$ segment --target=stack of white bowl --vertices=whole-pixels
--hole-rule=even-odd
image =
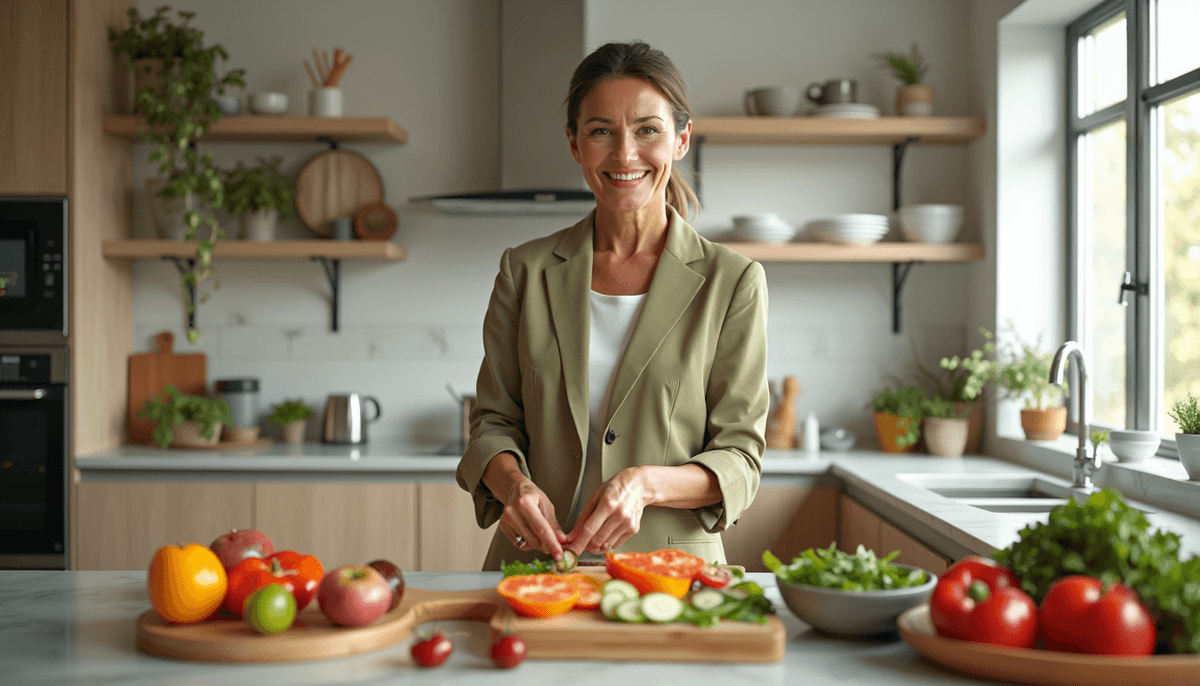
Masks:
[[[734,216],[734,234],[737,239],[748,241],[774,243],[783,243],[791,241],[795,236],[797,231],[796,227],[784,221],[779,214],[771,212],[762,212],[749,215]]]
[[[963,207],[958,205],[940,204],[921,204],[901,207],[897,213],[902,233],[908,241],[941,244],[954,242],[961,232],[963,224]]]
[[[823,241],[844,244],[863,245],[876,243],[889,232],[889,220],[887,216],[876,214],[852,213],[840,215],[817,221],[809,225],[809,229],[815,236]]]

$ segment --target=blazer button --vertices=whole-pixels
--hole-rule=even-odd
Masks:
[[[605,443],[610,445],[614,442],[618,435],[613,431],[609,430],[605,436]]]

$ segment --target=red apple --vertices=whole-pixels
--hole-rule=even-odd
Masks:
[[[325,616],[335,623],[344,626],[364,626],[376,620],[388,610],[393,596],[391,587],[383,576],[373,568],[365,565],[347,565],[336,569],[324,576],[318,588],[318,603]]]
[[[217,556],[227,572],[244,559],[251,558],[265,559],[276,551],[269,537],[255,529],[235,530],[222,535],[212,542],[209,547]]]
[[[394,609],[399,603],[402,598],[404,592],[405,586],[402,573],[399,567],[388,560],[378,559],[367,564],[380,573],[388,582],[393,592],[393,597],[389,610]]]

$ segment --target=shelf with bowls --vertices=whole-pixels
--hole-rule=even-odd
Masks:
[[[943,263],[977,261],[984,259],[983,245],[962,243],[938,244],[900,242],[880,242],[867,245],[845,245],[822,242],[765,243],[761,242],[721,242],[727,247],[745,256],[760,262],[827,262],[860,263],[897,262],[903,263],[920,262],[939,262]]]
[[[389,117],[330,117],[243,115],[239,116],[223,116],[200,139],[206,142],[360,142],[404,144],[408,139],[408,132]],[[104,121],[104,133],[137,142],[146,123],[134,115],[107,116]]]

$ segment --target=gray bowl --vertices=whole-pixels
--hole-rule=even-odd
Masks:
[[[927,577],[927,582],[920,586],[901,589],[859,592],[837,590],[784,582],[776,576],[776,581],[786,605],[794,614],[820,631],[843,636],[867,636],[897,630],[896,618],[907,609],[928,602],[937,581],[937,576],[928,570],[923,570]],[[912,570],[921,569],[912,565],[897,564],[896,566]]]
[[[820,434],[820,445],[825,450],[842,452],[850,450],[855,445],[856,437],[854,433],[842,428],[834,428]]]

